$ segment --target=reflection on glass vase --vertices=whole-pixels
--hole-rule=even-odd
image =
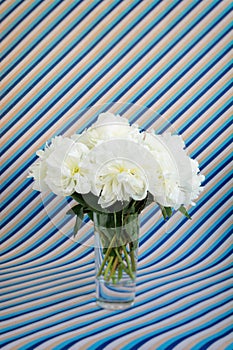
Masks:
[[[97,304],[103,308],[112,309],[122,309],[127,308],[133,305],[135,296],[137,261],[139,232],[139,218],[138,214],[122,214],[122,212],[114,213],[94,213],[95,245],[96,288],[96,294]]]

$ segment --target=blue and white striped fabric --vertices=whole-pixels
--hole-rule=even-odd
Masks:
[[[1,280],[1,349],[63,349],[186,350],[193,349],[232,350],[232,278],[230,202],[230,155],[231,65],[230,46],[231,0],[124,0],[52,0],[1,0],[0,5],[1,12],[2,150],[2,187]],[[149,109],[149,114],[140,113],[130,117],[130,121],[135,121],[144,129],[155,126],[158,114],[184,137],[190,156],[198,159],[202,173],[206,175],[205,188],[196,206],[191,208],[192,221],[187,220],[177,213],[165,224],[156,206],[149,207],[142,215],[136,302],[134,308],[113,312],[98,308],[95,303],[94,264],[93,247],[73,241],[69,238],[73,223],[64,217],[64,207],[54,195],[42,197],[40,193],[31,190],[31,179],[27,178],[28,167],[36,160],[35,152],[54,135],[79,132],[92,123],[95,117],[84,109],[96,104],[103,105],[112,102],[143,106]],[[89,237],[93,229],[87,221],[80,230]]]

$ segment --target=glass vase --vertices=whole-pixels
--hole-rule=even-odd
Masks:
[[[138,214],[129,215],[120,213],[94,213],[93,217],[95,234],[95,256],[96,278],[96,300],[98,305],[107,309],[124,309],[133,305],[135,297],[136,278],[138,251],[139,227],[139,218]]]

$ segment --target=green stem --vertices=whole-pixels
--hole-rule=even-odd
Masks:
[[[120,281],[122,277],[122,271],[123,267],[122,269],[122,263],[120,263],[118,267],[118,281]]]
[[[111,270],[109,278],[110,279],[114,276],[116,268],[118,264],[118,257],[116,256]]]
[[[136,272],[136,266],[134,252],[133,250],[130,250],[130,254],[132,267],[132,271],[135,272]]]
[[[125,257],[129,271],[131,276],[133,276],[133,272],[132,271],[130,262],[128,257],[128,253],[126,249],[125,245],[122,246],[125,256]]]
[[[115,234],[112,239],[105,255],[101,265],[98,273],[97,276],[98,278],[102,273],[102,271],[109,255],[112,249],[113,244],[115,239]]]
[[[106,269],[105,270],[104,275],[104,279],[107,279],[107,276],[109,271],[112,264],[112,262],[114,258],[114,256],[112,256],[111,255],[110,260],[108,264]]]
[[[127,269],[126,266],[125,266],[123,261],[117,249],[118,248],[114,248],[114,250],[116,254],[118,257],[118,258],[122,265],[122,267],[127,274],[134,280],[134,277],[131,270]]]

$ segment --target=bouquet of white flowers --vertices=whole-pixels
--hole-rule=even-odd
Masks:
[[[71,137],[58,136],[52,139],[51,143],[46,145],[45,149],[37,152],[38,159],[35,164],[31,166],[29,176],[34,179],[33,189],[40,191],[51,191],[57,195],[64,196],[70,196],[79,203],[70,210],[69,214],[76,215],[75,235],[78,230],[86,213],[93,221],[93,216],[102,213],[108,216],[108,227],[117,229],[131,217],[139,214],[147,205],[153,202],[158,204],[165,219],[172,215],[173,209],[178,210],[188,217],[187,206],[195,205],[194,201],[202,190],[201,183],[205,177],[199,173],[198,163],[187,155],[184,149],[184,142],[180,136],[167,133],[158,136],[153,132],[141,131],[137,125],[130,125],[127,119],[108,112],[100,114],[97,122],[80,134],[76,134]],[[99,274],[103,273],[106,278],[113,277],[112,267],[115,261],[115,269],[124,270],[131,276],[134,269],[133,252],[135,239],[132,229],[126,234],[128,238],[111,235],[103,234],[103,239],[106,249],[105,261],[102,265]],[[113,245],[118,245],[119,249],[115,249]],[[107,264],[111,259],[111,266]],[[131,265],[128,261],[131,256]]]

